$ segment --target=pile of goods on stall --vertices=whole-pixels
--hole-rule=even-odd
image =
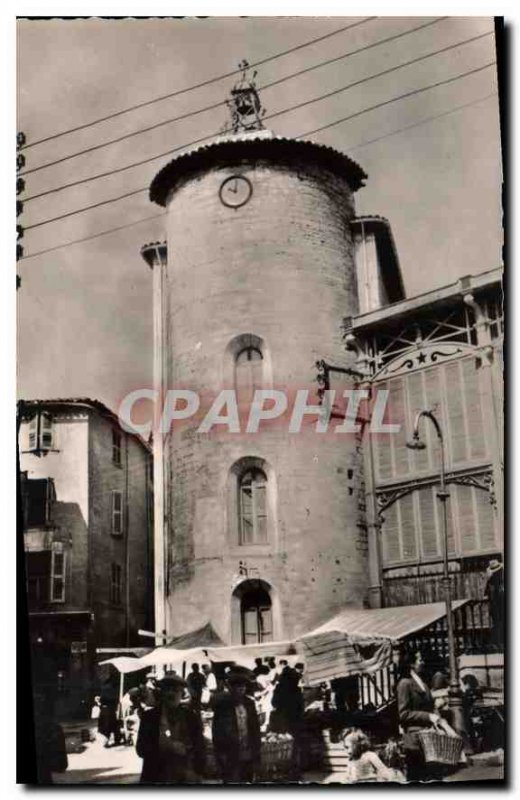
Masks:
[[[288,733],[281,733],[269,732],[262,738],[261,753],[261,779],[268,780],[278,779],[286,775],[290,772],[293,753],[293,737]]]

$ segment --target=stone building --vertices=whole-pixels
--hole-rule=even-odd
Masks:
[[[323,145],[277,137],[255,124],[255,90],[242,82],[234,132],[176,157],[155,176],[150,189],[151,200],[166,208],[167,243],[144,246],[142,255],[155,272],[155,388],[187,387],[205,398],[215,397],[222,388],[234,388],[246,405],[254,388],[276,387],[290,393],[308,387],[308,403],[317,406],[321,400],[315,361],[322,359],[343,367],[347,375],[356,358],[343,347],[342,318],[365,308],[359,298],[362,263],[357,254],[365,237],[384,263],[376,293],[380,304],[399,300],[403,295],[399,267],[388,224],[364,231],[355,217],[354,194],[367,177],[361,168],[345,155]],[[316,434],[312,419],[295,435],[283,424],[265,427],[256,434],[199,433],[196,428],[201,419],[192,418],[155,441],[156,526],[164,526],[164,560],[156,572],[159,582],[165,572],[165,629],[176,635],[209,621],[227,643],[278,640],[301,633],[347,604],[363,607],[369,592],[366,523],[361,500],[363,459],[357,437],[346,437],[340,446],[334,436]],[[253,96],[251,118],[244,121],[243,100]]]
[[[75,692],[84,697],[85,689],[92,676],[96,647],[125,647],[143,644],[137,632],[152,625],[153,576],[151,455],[149,447],[138,437],[121,429],[116,415],[100,402],[83,398],[21,401],[19,407],[20,428],[19,441],[22,490],[30,634],[33,644],[40,639],[50,649],[61,677],[62,691],[74,706]]]

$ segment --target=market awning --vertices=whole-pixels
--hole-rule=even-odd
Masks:
[[[178,649],[187,649],[195,647],[204,647],[209,646],[216,647],[225,645],[225,643],[220,637],[213,627],[210,621],[197,629],[173,638],[167,642],[166,646]]]
[[[426,627],[445,616],[445,602],[373,609],[347,608],[342,611],[323,624],[301,638],[307,638],[322,633],[335,631],[347,634],[351,637],[385,639],[396,642]],[[467,599],[452,601],[453,611],[470,601]]]
[[[129,656],[120,656],[98,662],[99,665],[113,665],[120,673],[124,674],[144,669],[147,665],[142,663],[142,659]]]
[[[437,603],[377,609],[360,609],[348,608],[336,615],[325,623],[300,638],[305,657],[307,681],[311,684],[317,684],[321,682],[360,673],[370,674],[389,665],[392,658],[392,645],[425,628],[445,616],[445,603]],[[453,601],[452,608],[456,609],[465,604],[467,600]]]
[[[253,665],[255,658],[275,657],[296,654],[298,651],[296,645],[292,640],[277,642],[269,642],[246,645],[238,645],[215,648],[208,648],[208,658],[212,661],[218,662],[227,661],[241,663],[247,665]]]

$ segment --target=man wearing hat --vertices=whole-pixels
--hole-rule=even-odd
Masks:
[[[181,703],[187,683],[175,673],[166,673],[162,680],[157,683],[157,705],[143,712],[136,747],[137,754],[143,759],[141,783],[167,783],[182,784],[199,782],[204,769],[204,741],[200,717],[187,706]]]
[[[215,707],[212,731],[215,754],[224,783],[253,783],[255,772],[259,766],[261,741],[259,721],[254,701],[246,695],[248,682],[248,678],[246,674],[237,670],[231,670],[226,676],[229,692],[221,697]]]
[[[486,572],[486,579],[485,596],[488,598],[491,621],[491,629],[492,641],[498,649],[503,646],[504,638],[504,572],[503,565],[498,559],[492,559],[489,563]]]

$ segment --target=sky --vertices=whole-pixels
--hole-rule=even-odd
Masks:
[[[308,137],[347,153],[369,173],[366,186],[355,195],[357,213],[385,215],[392,225],[408,297],[450,283],[463,275],[480,273],[501,265],[501,161],[496,66],[394,102],[388,100],[489,64],[496,59],[492,20],[484,17],[381,17],[376,19],[331,17],[208,18],[204,19],[65,20],[19,20],[17,26],[17,128],[26,132],[26,170],[225,99],[236,80],[233,76],[40,144],[34,142],[232,71],[243,57],[252,63],[357,22],[363,23],[258,67],[258,87],[301,70],[436,20],[433,24],[259,92],[269,115],[441,49],[457,46],[265,122],[278,135],[298,136],[375,105],[386,104]],[[127,390],[152,384],[152,274],[139,254],[142,244],[165,238],[161,209],[150,202],[144,189],[172,155],[164,155],[142,166],[27,201],[20,221],[27,229],[23,241],[26,256],[17,266],[23,282],[18,294],[18,395],[27,399],[82,396],[100,399],[115,410]],[[228,120],[224,105],[29,174],[23,198],[163,153],[218,131]],[[39,222],[143,188],[143,192],[45,225]],[[66,247],[58,246],[128,224],[125,229]],[[467,45],[458,43],[491,32]]]

